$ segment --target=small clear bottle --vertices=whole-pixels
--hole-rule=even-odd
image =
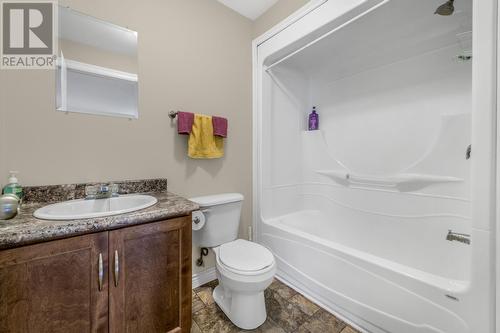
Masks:
[[[22,186],[20,185],[16,176],[16,174],[19,172],[15,171],[10,171],[10,176],[8,180],[8,184],[3,188],[3,194],[12,194],[16,195],[19,199],[20,200],[22,200],[24,194]]]

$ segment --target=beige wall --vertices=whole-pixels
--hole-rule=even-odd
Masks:
[[[255,21],[254,26],[254,38],[259,36],[287,17],[310,1],[308,0],[280,0],[266,12]]]
[[[28,185],[166,177],[171,191],[187,197],[225,192],[242,192],[245,197],[241,226],[242,236],[246,237],[246,226],[251,223],[251,158],[252,152],[251,129],[251,54],[252,22],[215,1],[199,0],[76,0],[60,2],[77,10],[137,31],[139,40],[138,52],[139,70],[139,121],[79,114],[66,114],[55,111],[54,73],[46,70],[0,70],[0,183],[4,184],[9,170],[20,170],[20,182]],[[229,119],[229,137],[227,141],[225,158],[216,160],[190,160],[186,154],[187,137],[176,135],[175,125],[168,117],[169,110],[180,110],[224,116]]]
[[[5,184],[8,170],[19,170],[21,184],[36,185],[164,177],[168,178],[170,191],[187,197],[225,192],[241,192],[245,197],[242,215],[241,237],[247,237],[247,226],[251,224],[252,153],[251,66],[251,43],[256,31],[264,31],[287,16],[306,1],[282,0],[254,24],[250,21],[215,1],[201,0],[150,0],[146,1],[126,0],[60,0],[61,4],[108,21],[127,27],[138,32],[139,120],[130,121],[125,119],[55,112],[55,73],[44,70],[0,70],[0,184]],[[180,110],[225,116],[229,119],[229,137],[226,143],[226,157],[216,160],[190,160],[186,155],[187,137],[176,135],[175,126],[168,117],[169,110]],[[204,268],[214,265],[212,256]],[[194,259],[199,254],[195,248]],[[201,270],[194,266],[195,273]]]

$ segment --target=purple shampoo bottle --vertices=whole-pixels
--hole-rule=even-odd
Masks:
[[[309,131],[314,130],[318,130],[319,128],[319,116],[316,111],[316,107],[314,106],[312,111],[309,115],[309,119],[308,126]]]

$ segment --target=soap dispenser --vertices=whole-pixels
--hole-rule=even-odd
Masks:
[[[12,194],[16,195],[19,199],[20,201],[23,197],[23,189],[21,185],[20,185],[16,176],[19,173],[16,171],[10,171],[10,176],[8,180],[8,184],[4,187],[2,193],[5,194]]]
[[[310,131],[319,129],[319,116],[316,111],[316,107],[314,106],[312,111],[311,114],[309,114],[308,130]]]

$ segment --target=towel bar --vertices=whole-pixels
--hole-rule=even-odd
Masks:
[[[171,119],[175,119],[179,111],[170,111],[169,114],[168,114]]]

